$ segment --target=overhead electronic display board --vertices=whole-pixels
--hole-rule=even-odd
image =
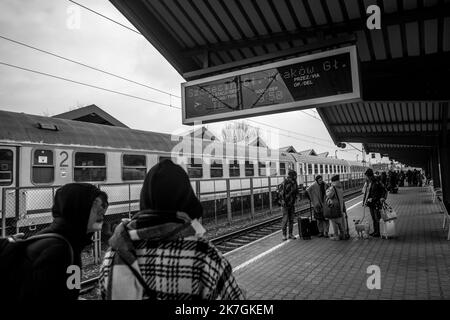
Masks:
[[[355,46],[346,47],[259,66],[188,82],[182,84],[182,113],[183,124],[191,125],[197,122],[205,123],[303,109],[341,101],[347,101],[360,99],[359,75],[356,50]]]

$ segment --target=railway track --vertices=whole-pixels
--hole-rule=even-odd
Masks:
[[[281,230],[281,223],[282,217],[278,216],[238,230],[211,239],[211,241],[222,253],[226,253],[253,242],[259,239],[275,232]],[[80,295],[85,295],[97,286],[99,275],[82,282],[81,285]],[[351,200],[362,192],[359,190],[352,190],[344,195],[344,200]],[[309,206],[301,206],[295,213],[302,215],[309,212],[310,208]]]

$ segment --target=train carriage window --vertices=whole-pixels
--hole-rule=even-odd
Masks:
[[[254,166],[253,162],[247,161],[245,161],[245,176],[254,176]]]
[[[11,150],[7,149],[0,149],[0,186],[6,186],[10,185],[13,181],[13,153]]]
[[[211,178],[218,177],[223,177],[223,168],[222,161],[217,159],[215,159],[211,161],[210,170],[210,174]]]
[[[259,176],[264,176],[268,175],[266,173],[266,163],[264,162],[258,162],[258,170]]]
[[[202,159],[200,158],[190,158],[190,160],[187,164],[187,168],[188,176],[191,178],[202,178],[203,176],[203,172]]]
[[[280,162],[280,174],[281,176],[285,176],[286,174],[286,163],[282,162]]]
[[[140,180],[144,180],[147,171],[146,160],[146,155],[138,155],[124,154],[122,160],[122,180],[125,181]]]
[[[276,162],[269,162],[270,176],[275,176],[277,175],[277,171]]]
[[[32,167],[32,182],[38,184],[48,184],[54,182],[54,156],[52,150],[46,150],[38,149],[34,151]]]
[[[229,164],[229,176],[232,177],[236,177],[240,176],[240,169],[239,164],[237,160],[235,160]]]
[[[85,181],[106,181],[106,155],[103,153],[75,152],[75,156],[74,177],[74,181],[78,182]]]

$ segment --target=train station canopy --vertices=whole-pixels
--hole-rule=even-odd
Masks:
[[[400,161],[413,165],[418,152],[424,152],[436,145],[438,136],[448,129],[448,114],[450,63],[450,0],[231,0],[138,0],[134,1],[110,0],[116,7],[169,62],[188,81],[254,66],[350,45],[357,45],[362,98],[359,102],[330,104],[317,109],[335,143],[346,141],[363,143],[366,151],[386,153]],[[381,30],[369,30],[366,25],[367,17],[366,8],[375,3],[381,10]]]

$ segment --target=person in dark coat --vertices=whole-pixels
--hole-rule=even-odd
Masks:
[[[363,202],[363,206],[369,207],[371,215],[373,222],[374,232],[369,235],[376,237],[380,237],[380,229],[379,224],[381,217],[381,212],[382,204],[385,200],[387,194],[385,189],[381,182],[376,179],[374,175],[373,170],[369,168],[365,171],[366,180],[366,186],[364,192]]]
[[[56,191],[52,213],[54,219],[52,223],[37,234],[55,233],[61,235],[70,243],[73,253],[73,264],[82,269],[81,252],[86,245],[90,244],[93,233],[101,229],[104,214],[108,205],[108,195],[93,185],[85,183],[71,183],[63,186]],[[45,300],[49,301],[60,300],[78,300],[79,290],[75,288],[69,290],[67,283],[71,274],[66,272],[71,258],[70,249],[63,240],[55,238],[47,238],[33,242],[27,246],[26,255],[31,263],[28,267],[31,271],[24,274],[18,300]]]
[[[298,194],[297,173],[293,170],[289,170],[288,176],[284,182],[284,192],[282,202],[282,210],[283,214],[282,221],[282,227],[283,241],[285,241],[289,238],[290,239],[295,239],[293,234],[293,230],[295,210],[295,204]]]
[[[317,222],[319,233],[318,237],[323,237],[328,238],[329,228],[330,224],[329,220],[324,218],[323,212],[323,208],[325,199],[326,190],[328,186],[323,180],[323,178],[320,174],[315,177],[315,182],[308,187],[306,191],[307,196],[311,202],[312,206],[313,206],[314,216]]]

